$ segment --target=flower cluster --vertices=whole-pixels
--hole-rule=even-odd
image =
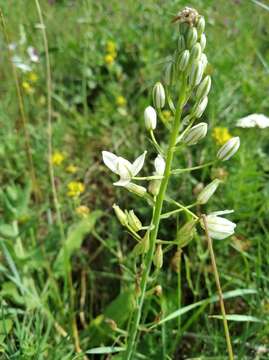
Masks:
[[[223,145],[224,144],[229,140],[233,137],[232,136],[229,132],[228,128],[224,127],[215,127],[213,130],[212,135],[215,140],[219,145]]]
[[[117,56],[116,45],[113,41],[108,41],[106,45],[106,55],[104,56],[104,60],[107,65],[109,65],[113,64]]]

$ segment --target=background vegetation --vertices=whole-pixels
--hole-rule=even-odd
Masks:
[[[123,232],[112,211],[112,203],[117,202],[123,208],[139,209],[139,215],[146,219],[149,215],[142,200],[135,200],[122,190],[111,189],[112,177],[102,163],[100,154],[103,149],[118,153],[127,158],[133,159],[149,146],[144,130],[143,113],[151,98],[152,85],[158,80],[168,55],[175,50],[176,38],[171,19],[183,6],[191,5],[205,16],[207,25],[207,53],[210,64],[207,71],[212,75],[213,85],[204,119],[209,125],[209,135],[194,152],[184,154],[190,166],[212,158],[226,133],[241,137],[241,149],[229,166],[198,171],[175,180],[172,191],[185,202],[205,183],[217,176],[223,179],[224,183],[207,207],[206,211],[230,208],[235,210],[233,220],[238,224],[236,236],[214,244],[224,293],[236,289],[239,296],[226,301],[227,313],[253,316],[252,321],[230,321],[230,327],[237,359],[269,359],[268,344],[269,287],[267,274],[269,262],[269,190],[268,129],[236,129],[235,120],[253,112],[269,114],[268,88],[269,60],[269,9],[257,1],[241,0],[194,0],[189,4],[181,0],[158,1],[150,0],[71,1],[60,0],[40,1],[48,38],[52,77],[52,104],[53,160],[58,194],[65,235],[61,236],[56,216],[48,173],[46,63],[40,21],[34,0],[0,0],[10,42],[17,45],[9,51],[32,68],[28,73],[17,69],[26,115],[30,149],[38,188],[36,193],[30,174],[25,130],[19,110],[15,84],[3,30],[1,34],[0,80],[1,97],[0,106],[1,215],[0,222],[0,295],[1,299],[0,348],[2,359],[82,359],[85,351],[97,346],[110,346],[122,341],[128,315],[132,311],[136,277],[129,254],[134,245],[128,234]],[[178,319],[167,322],[154,333],[144,331],[138,351],[141,359],[225,359],[226,350],[221,321],[209,316],[220,312],[217,303],[204,303],[181,317],[181,334],[175,334]],[[203,234],[199,234],[183,251],[181,266],[183,295],[182,307],[213,296],[216,292],[213,275]],[[150,296],[146,304],[146,322],[154,322],[176,310],[177,275],[173,264],[174,252],[165,255],[165,265],[159,276],[162,294]],[[168,221],[161,230],[164,240],[172,237],[181,217]],[[40,61],[31,63],[27,50],[30,45],[36,49]],[[92,359],[106,359],[108,355],[88,355]],[[177,159],[179,166],[185,161],[182,155]],[[252,289],[245,296],[242,289]],[[164,115],[168,118],[172,115],[166,111]],[[149,152],[149,160],[155,155]]]

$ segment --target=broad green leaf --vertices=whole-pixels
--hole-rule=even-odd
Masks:
[[[91,349],[86,351],[87,354],[110,354],[118,352],[125,351],[125,348],[121,347],[115,347],[111,346],[109,347],[99,347]]]
[[[197,307],[201,306],[205,304],[211,304],[217,302],[219,299],[218,295],[215,295],[211,297],[186,306],[179,309],[173,312],[161,320],[156,324],[155,324],[150,328],[153,328],[162,324],[166,322],[174,319],[184,314]],[[223,294],[223,298],[226,299],[232,298],[246,295],[255,294],[258,292],[254,289],[236,289],[238,290],[229,291]]]
[[[64,271],[64,265],[65,259],[68,263],[73,254],[80,248],[85,236],[92,231],[95,225],[97,219],[102,215],[102,211],[95,211],[90,213],[87,217],[81,220],[77,223],[71,226],[71,228],[69,229],[66,241],[64,245],[61,249],[56,260],[55,265],[55,271],[62,274]]]
[[[4,238],[9,239],[16,238],[18,235],[17,231],[13,227],[12,225],[8,224],[1,224],[0,227],[0,236],[2,236]]]
[[[243,322],[264,322],[263,320],[259,319],[256,317],[247,315],[233,314],[228,314],[227,313],[226,318],[228,321]],[[223,319],[222,315],[211,315],[208,317],[218,319],[223,320]]]
[[[4,320],[0,320],[0,344],[2,344],[5,338],[8,334],[12,328],[13,323],[11,319],[2,319]]]

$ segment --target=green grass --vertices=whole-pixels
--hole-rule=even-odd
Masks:
[[[0,333],[0,359],[83,359],[88,350],[98,347],[123,347],[130,313],[134,310],[135,284],[138,274],[130,253],[135,244],[127,232],[123,232],[112,211],[114,201],[124,208],[137,209],[141,218],[150,219],[148,208],[141,199],[135,199],[122,190],[112,189],[112,177],[101,161],[101,150],[114,151],[132,160],[147,147],[149,160],[155,158],[144,132],[143,112],[150,100],[152,88],[177,41],[171,19],[186,3],[182,1],[90,1],[58,1],[50,5],[48,1],[40,1],[48,36],[53,86],[53,149],[65,154],[63,162],[55,168],[56,184],[64,226],[65,238],[63,243],[57,224],[48,173],[45,53],[40,29],[36,25],[39,21],[34,1],[0,1],[11,42],[18,43],[25,32],[26,42],[16,48],[16,52],[26,60],[26,46],[34,46],[40,55],[40,63],[33,66],[38,78],[32,85],[34,92],[30,94],[23,90],[24,105],[28,123],[34,167],[41,195],[41,200],[35,200],[25,148],[25,139],[18,107],[15,85],[2,32],[0,38],[1,55],[0,62],[0,158],[1,164],[0,187],[0,296],[1,300]],[[269,56],[268,47],[268,28],[269,12],[255,1],[195,0],[190,4],[206,17],[207,25],[207,51],[213,83],[208,107],[203,119],[209,123],[209,136],[192,152],[183,152],[193,165],[213,157],[218,146],[212,136],[213,127],[228,127],[231,134],[241,136],[241,149],[233,161],[221,168],[206,169],[178,177],[172,183],[171,195],[185,203],[191,203],[193,189],[202,182],[207,184],[216,173],[225,174],[224,183],[204,210],[234,209],[233,221],[238,224],[236,236],[214,244],[223,292],[237,291],[237,295],[226,299],[227,313],[254,317],[265,322],[228,321],[237,359],[268,359],[268,344],[269,288],[267,272],[269,261],[269,243],[268,130],[235,128],[235,120],[252,112],[269,114],[268,89]],[[201,231],[188,246],[182,249],[182,307],[195,306],[180,316],[182,333],[177,333],[178,317],[173,317],[177,307],[177,275],[172,265],[173,251],[166,253],[163,268],[153,286],[162,285],[162,296],[148,295],[142,321],[148,325],[172,315],[172,319],[157,326],[150,332],[144,331],[140,338],[137,359],[226,359],[226,345],[221,321],[210,316],[221,313],[217,301],[202,302],[215,296],[216,288],[204,237]],[[186,218],[179,216],[165,222],[159,235],[167,241]],[[85,190],[77,199],[69,198],[67,186],[72,181],[79,181],[85,184]],[[117,55],[111,68],[105,64],[106,46],[108,40],[115,42]],[[82,218],[74,209],[86,205],[91,211]],[[20,84],[24,81],[31,83],[26,74],[18,71]],[[109,359],[106,355],[88,355],[88,359]],[[65,170],[71,164],[77,166],[77,172],[73,174]],[[81,350],[80,354],[73,338],[77,331]],[[117,105],[118,96],[126,97],[126,105]],[[179,167],[185,165],[183,156],[176,158]],[[240,289],[253,289],[250,293],[242,294]],[[160,139],[164,134],[161,129],[157,134]],[[113,359],[121,359],[120,351]]]

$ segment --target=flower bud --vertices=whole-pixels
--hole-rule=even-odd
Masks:
[[[190,54],[190,58],[189,63],[191,64],[195,62],[195,61],[200,59],[202,51],[201,52],[201,47],[199,43],[196,43],[192,48]]]
[[[178,71],[184,71],[186,69],[189,62],[190,54],[189,50],[184,50],[179,56],[177,62],[177,67]]]
[[[220,217],[215,214],[210,214],[206,216],[206,221],[209,234],[209,236],[213,238],[214,239],[221,240],[226,238],[233,234],[234,234],[234,230],[236,226],[236,224],[224,218]],[[201,225],[203,229],[205,229],[203,220],[201,220]]]
[[[176,240],[180,248],[181,248],[185,247],[188,243],[192,241],[193,237],[196,232],[195,224],[196,226],[196,220],[193,220],[193,219],[189,221],[180,228],[177,233]]]
[[[195,105],[193,111],[191,115],[196,118],[200,118],[204,112],[208,103],[208,99],[206,96],[203,100]]]
[[[132,210],[128,212],[127,213],[127,217],[129,226],[136,232],[140,231],[142,227],[142,224],[138,217],[135,214],[133,210]]]
[[[197,29],[194,27],[189,27],[186,40],[186,44],[188,49],[192,48],[192,46],[196,43],[198,38]]]
[[[236,153],[240,146],[240,138],[238,137],[233,137],[224,144],[219,150],[217,154],[217,158],[223,161],[225,161],[229,159]]]
[[[165,68],[164,75],[164,82],[167,86],[172,85],[174,77],[174,67],[172,62],[169,62]]]
[[[156,248],[155,254],[154,255],[153,262],[155,266],[157,269],[161,269],[163,265],[163,256],[162,245],[160,244],[158,244]]]
[[[200,60],[202,64],[203,68],[203,72],[205,72],[208,62],[207,57],[203,52],[200,58]]]
[[[204,17],[201,16],[198,20],[196,27],[197,27],[198,38],[200,38],[200,37],[204,31],[205,29],[205,21]]]
[[[124,212],[118,205],[114,204],[112,205],[114,206],[112,206],[114,210],[115,214],[117,218],[121,224],[121,225],[126,226],[128,225],[127,215]]]
[[[192,87],[194,87],[198,85],[201,81],[203,74],[203,66],[201,61],[200,61],[193,63],[190,74],[189,79],[189,85]]]
[[[161,180],[151,180],[149,183],[148,189],[149,193],[150,193],[154,196],[157,196],[158,195],[161,183]]]
[[[180,52],[184,50],[185,50],[186,46],[185,44],[185,40],[183,35],[180,35],[178,39],[178,51]]]
[[[146,129],[150,131],[153,130],[155,130],[157,123],[157,115],[155,110],[152,106],[148,106],[145,110],[144,113],[144,117]]]
[[[154,87],[153,90],[153,103],[156,108],[159,109],[163,108],[165,104],[165,91],[162,84],[159,82],[157,82]]]
[[[127,188],[128,190],[136,195],[141,196],[139,197],[144,197],[147,192],[147,189],[146,188],[130,182],[126,185],[125,186],[126,190]]]
[[[197,144],[197,142],[206,136],[208,127],[206,123],[202,122],[192,127],[185,135],[182,140],[185,144],[189,145],[193,145]]]
[[[206,37],[204,33],[203,33],[200,38],[201,51],[202,50],[203,52],[206,46]]]
[[[211,79],[209,75],[207,75],[199,85],[196,92],[196,97],[198,101],[200,101],[204,99],[208,94],[210,90],[211,86]]]
[[[166,164],[165,161],[161,155],[159,155],[155,158],[154,163],[155,168],[156,172],[155,170],[155,175],[162,176],[164,173]]]
[[[200,204],[206,204],[213,194],[214,194],[218,187],[221,182],[222,181],[218,179],[214,179],[211,183],[206,186],[199,194],[197,198],[197,203]]]

